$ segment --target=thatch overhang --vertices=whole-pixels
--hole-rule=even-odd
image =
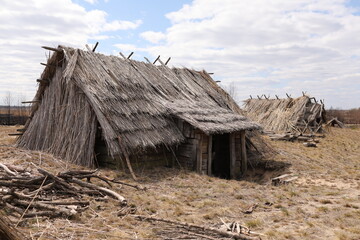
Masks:
[[[246,116],[254,121],[258,122],[263,126],[264,130],[280,133],[289,132],[303,133],[307,131],[314,133],[318,132],[321,128],[322,123],[325,123],[326,119],[325,108],[323,102],[319,103],[312,97],[310,97],[305,95],[297,98],[273,99],[247,99],[244,104],[244,109],[246,112]]]
[[[27,129],[19,140],[18,145],[32,149],[47,150],[73,162],[91,166],[94,162],[80,159],[90,159],[89,153],[95,144],[91,139],[96,135],[97,121],[100,126],[110,154],[114,156],[120,154],[131,154],[148,148],[163,145],[170,147],[183,141],[184,137],[181,131],[176,126],[176,119],[182,119],[207,134],[224,133],[246,130],[258,129],[259,125],[248,120],[232,109],[232,103],[213,85],[216,84],[206,72],[175,68],[171,69],[163,65],[159,66],[142,62],[82,50],[59,46],[49,59],[41,78],[49,81],[48,84],[40,84],[34,100],[42,101],[33,104],[32,115],[25,127]],[[55,109],[59,106],[48,106],[60,103],[61,108]],[[61,140],[52,140],[55,134]],[[71,112],[72,118],[63,112]],[[59,92],[67,91],[66,97]],[[76,123],[76,116],[81,124]],[[83,141],[80,145],[74,142]],[[60,144],[64,140],[67,144]],[[77,154],[76,161],[73,157]]]

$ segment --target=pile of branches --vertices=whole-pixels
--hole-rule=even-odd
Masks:
[[[191,223],[182,222],[161,218],[150,216],[132,215],[136,219],[141,220],[145,220],[151,222],[157,222],[161,223],[158,231],[154,231],[161,237],[165,239],[198,239],[213,239],[211,240],[220,239],[225,239],[248,240],[261,240],[260,233],[253,232],[253,231],[237,222],[226,223],[220,218],[223,224],[218,227],[196,225]]]
[[[89,206],[91,197],[101,200],[110,197],[118,201],[120,206],[124,206],[128,203],[125,198],[111,189],[96,185],[90,182],[90,178],[97,178],[105,182],[111,187],[111,182],[116,182],[115,180],[111,180],[96,174],[96,171],[87,171],[83,170],[62,172],[55,175],[41,168],[37,169],[38,174],[33,174],[29,171],[13,166],[6,166],[0,162],[0,205],[14,216],[19,217],[19,221],[25,218],[31,218],[37,216],[43,216],[52,218],[57,217],[70,217],[86,210]],[[84,182],[82,179],[88,179]]]

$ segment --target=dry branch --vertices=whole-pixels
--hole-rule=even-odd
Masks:
[[[147,216],[135,215],[132,216],[134,217],[141,220],[156,221],[171,224],[185,228],[189,231],[193,231],[195,232],[199,230],[203,233],[204,232],[209,232],[218,234],[222,236],[223,237],[227,237],[235,239],[244,240],[257,240],[261,239],[260,237],[256,236],[252,236],[239,233],[234,233],[217,229],[212,227],[209,227],[201,226],[189,223],[175,221],[166,219]]]

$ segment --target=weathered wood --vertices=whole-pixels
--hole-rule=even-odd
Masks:
[[[62,52],[62,50],[57,48],[50,47],[46,46],[43,46],[41,47],[47,50],[54,51],[60,53]]]
[[[48,84],[49,82],[49,80],[43,79],[37,79],[36,81],[43,84]]]
[[[188,223],[175,221],[161,218],[146,216],[137,215],[133,215],[133,217],[134,217],[141,220],[156,221],[162,222],[166,223],[180,226],[188,228],[193,228],[202,230],[206,232],[212,232],[228,238],[240,240],[250,240],[261,239],[260,237],[247,235],[240,233],[234,233],[227,231],[225,231],[211,227],[200,226],[195,224]]]
[[[246,173],[247,169],[247,161],[246,144],[245,132],[244,130],[240,132],[241,148],[241,172],[243,176]]]
[[[95,46],[93,47],[92,52],[95,52],[96,49],[99,43],[100,42],[96,42]]]
[[[2,213],[0,211],[0,239],[3,240],[21,240],[26,239],[19,231],[10,224],[10,220]]]
[[[212,135],[209,136],[208,147],[208,160],[207,173],[210,177],[212,174]]]
[[[236,179],[236,166],[235,168],[236,163],[236,159],[235,144],[235,133],[230,133],[229,136],[230,154],[230,178],[234,179],[235,177]]]
[[[200,173],[201,173],[202,167],[202,142],[203,138],[201,134],[199,134],[198,137],[199,137],[197,146],[196,147],[196,164],[197,172]]]
[[[159,60],[160,56],[160,54],[155,60],[153,63],[154,64]]]
[[[39,100],[35,100],[31,101],[26,101],[22,102],[22,104],[33,103],[38,103],[42,101]]]

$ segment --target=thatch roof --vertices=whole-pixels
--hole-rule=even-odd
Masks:
[[[321,128],[321,124],[325,122],[325,111],[323,103],[318,103],[314,101],[308,96],[303,96],[298,98],[274,99],[249,99],[245,101],[244,108],[248,117],[254,121],[258,122],[263,126],[264,130],[276,132],[278,133],[291,132],[303,133],[307,131],[314,132],[318,132]]]
[[[92,159],[96,131],[98,122],[111,155],[121,154],[125,153],[130,154],[149,147],[156,147],[160,145],[171,146],[184,140],[183,135],[177,127],[174,119],[182,119],[207,134],[225,133],[259,128],[258,124],[249,121],[243,116],[232,110],[232,103],[213,85],[216,84],[206,72],[175,68],[171,69],[163,65],[159,66],[142,62],[82,50],[59,46],[49,60],[41,78],[50,82],[46,84],[40,84],[39,88],[34,100],[41,101],[33,104],[32,119],[26,123],[26,130],[17,145],[31,149],[46,150],[73,162],[91,166],[94,162],[85,159]]]

